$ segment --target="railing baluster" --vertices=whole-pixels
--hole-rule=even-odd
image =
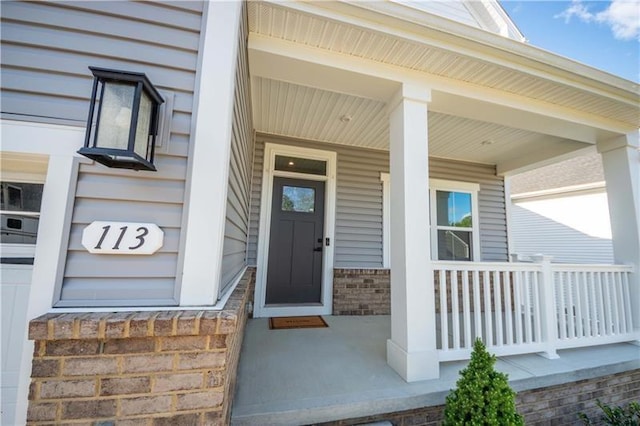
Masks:
[[[605,336],[609,333],[606,333],[606,328],[605,317],[603,295],[603,290],[602,275],[601,271],[596,273],[597,278],[596,283],[596,294],[598,310],[599,332],[600,336]]]
[[[588,273],[590,278],[589,282],[590,284],[590,289],[591,299],[589,304],[591,307],[591,337],[597,337],[600,333],[600,327],[598,323],[598,299],[596,296],[596,292],[597,288],[596,283],[596,273],[592,271]]]
[[[493,340],[493,328],[492,313],[491,294],[489,274],[489,271],[485,270],[483,271],[484,306],[485,326],[484,328],[486,341],[484,342],[487,347],[494,345]]]
[[[452,306],[451,310],[452,320],[453,342],[453,349],[460,349],[460,325],[459,302],[459,294],[458,290],[459,286],[458,279],[458,270],[452,270],[451,273],[451,296]]]
[[[567,338],[576,338],[575,327],[575,321],[574,317],[575,313],[575,307],[573,293],[574,295],[574,289],[573,272],[566,272],[566,278],[565,285],[567,293],[567,305],[565,309],[567,313],[568,317],[568,321]]]
[[[447,292],[446,270],[440,270],[439,273],[440,302],[440,312],[441,334],[441,342],[442,350],[447,351],[449,350],[448,322]]]
[[[542,341],[541,307],[540,300],[540,287],[542,280],[540,279],[541,273],[536,272],[533,276],[532,299],[533,312],[532,313],[534,324],[534,336],[532,336],[532,342],[536,342],[541,343]],[[553,285],[550,282],[549,285]]]
[[[583,309],[583,298],[582,277],[582,273],[579,271],[575,271],[574,274],[575,303],[576,315],[576,338],[582,338],[584,334],[583,328],[584,322],[582,307]]]
[[[534,340],[532,333],[532,317],[533,303],[532,298],[533,292],[531,278],[535,279],[537,272],[534,273],[526,272],[525,277],[525,286],[524,290],[525,304],[525,313],[524,317],[525,321],[525,343],[532,343]],[[536,333],[538,332],[536,329]]]
[[[556,298],[557,296],[556,309],[558,318],[559,336],[560,339],[566,339],[567,335],[566,322],[566,310],[564,285],[563,274],[562,272],[554,273],[554,280],[556,284]]]
[[[583,310],[585,318],[584,331],[584,337],[590,337],[592,334],[592,321],[590,305],[590,285],[589,276],[588,272],[584,272],[580,275],[582,275],[583,287],[583,300],[584,298]]]
[[[621,279],[623,288],[623,299],[625,302],[625,315],[627,327],[627,332],[632,332],[634,328],[632,316],[633,314],[631,306],[630,288],[629,279],[629,273],[623,272],[620,274],[622,275]],[[636,312],[636,315],[640,314],[640,313]]]
[[[514,305],[515,315],[515,341],[518,345],[523,343],[522,316],[524,312],[522,305],[523,301],[522,300],[523,271],[514,271],[514,295],[515,301]]]
[[[613,306],[614,313],[613,318],[614,323],[613,334],[622,334],[624,329],[624,317],[623,313],[624,307],[624,303],[621,297],[622,297],[619,279],[619,273],[615,272],[610,272],[612,290]]]
[[[474,304],[474,310],[475,332],[475,338],[483,338],[484,336],[482,329],[482,312],[481,299],[480,280],[480,276],[479,271],[475,270],[473,272],[473,282]]]
[[[603,298],[603,313],[605,325],[605,335],[612,335],[613,323],[612,319],[613,303],[611,291],[611,285],[608,272],[601,272],[600,274],[602,282]]]
[[[495,310],[495,334],[496,346],[503,346],[503,318],[502,295],[502,284],[501,273],[498,271],[493,271],[493,287]]]
[[[506,333],[506,344],[511,346],[514,342],[513,335],[513,324],[512,315],[513,317],[511,290],[511,285],[510,272],[505,270],[504,275],[504,297]]]
[[[471,329],[471,310],[470,305],[469,282],[469,270],[462,270],[463,300],[463,310],[464,332],[464,348],[472,348]]]

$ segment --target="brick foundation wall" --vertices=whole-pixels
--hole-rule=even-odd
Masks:
[[[176,311],[48,314],[29,322],[29,336],[35,343],[27,422],[31,425],[60,424],[105,425],[203,425],[228,424],[238,361],[247,316],[246,306],[253,294],[254,270],[248,270],[222,311]]]
[[[390,275],[389,270],[381,269],[334,269],[333,296],[333,315],[390,315]]]
[[[517,410],[524,417],[526,426],[533,426],[552,425],[557,426],[582,424],[578,417],[578,413],[585,412],[595,424],[601,424],[600,419],[602,412],[596,405],[596,399],[612,406],[625,405],[632,401],[640,401],[640,369],[610,375],[572,382],[559,385],[523,391],[519,392],[516,397]],[[436,426],[441,424],[443,420],[444,405],[440,405],[399,412],[334,422],[323,423],[322,426],[336,426],[353,425],[378,421],[387,420],[396,426]]]
[[[390,315],[390,269],[334,269],[333,306],[333,315]],[[436,314],[440,314],[440,276],[439,272],[434,272],[434,285],[436,306]],[[452,312],[451,281],[451,273],[447,272],[445,276],[447,287],[446,299],[448,312]],[[459,312],[463,311],[463,294],[462,273],[458,272],[456,291],[458,292]],[[484,277],[480,274],[480,311],[485,312],[484,287]],[[491,290],[490,303],[493,312],[495,301],[493,294],[493,287],[494,277],[490,275]],[[469,300],[474,301],[474,293],[473,286],[469,284]],[[514,308],[513,304],[515,299],[512,288],[512,309]],[[469,283],[473,279],[469,273]],[[471,309],[472,313],[474,309],[473,303]],[[514,282],[511,276],[509,281]]]

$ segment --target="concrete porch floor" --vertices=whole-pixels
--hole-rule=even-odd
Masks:
[[[253,319],[248,321],[241,352],[232,417],[232,425],[300,425],[353,418],[443,404],[446,396],[457,380],[459,370],[465,367],[469,361],[449,362],[441,364],[440,379],[407,383],[386,364],[386,341],[390,336],[390,316],[324,316],[330,327],[318,329],[268,330],[268,319]],[[640,347],[631,344],[624,343],[559,351],[560,359],[549,360],[534,354],[504,357],[500,357],[495,365],[497,369],[508,374],[512,388],[517,391],[548,386],[640,368]]]

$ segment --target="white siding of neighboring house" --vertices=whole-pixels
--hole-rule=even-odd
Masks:
[[[562,197],[535,199],[524,199],[515,201],[511,210],[511,225],[513,248],[511,252],[524,255],[541,254],[553,256],[553,261],[561,263],[600,263],[609,264],[614,263],[608,207],[606,192],[566,195]]]
[[[175,1],[162,3],[104,2],[2,2],[2,117],[10,119],[85,126],[93,78],[88,66],[94,66],[146,73],[152,83],[166,95],[174,94],[173,113],[170,120],[170,136],[157,148],[156,163],[159,172],[120,171],[97,164],[83,164],[80,168],[71,223],[71,232],[63,283],[56,306],[121,305],[176,305],[176,274],[191,122],[191,113],[199,43],[203,3]],[[166,232],[164,245],[158,253],[147,257],[99,256],[89,254],[80,244],[81,232],[86,225],[96,220],[156,223]]]
[[[258,137],[255,148],[251,200],[251,215],[248,259],[249,265],[256,265],[256,258],[264,150],[264,142],[294,145],[337,152],[337,183],[335,253],[335,267],[354,268],[381,268],[383,264],[383,204],[380,172],[389,172],[389,155],[387,151],[371,150],[334,144],[326,144],[273,137],[264,135]],[[495,167],[491,166],[432,158],[430,162],[430,178],[480,183],[479,202],[481,257],[483,261],[506,261],[508,257],[505,204],[503,179],[495,175]],[[425,223],[429,222],[425,213]]]

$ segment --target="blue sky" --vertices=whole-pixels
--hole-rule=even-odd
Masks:
[[[635,82],[640,82],[640,0],[587,1],[581,0],[566,1],[508,0],[499,1],[531,45],[541,48]]]

